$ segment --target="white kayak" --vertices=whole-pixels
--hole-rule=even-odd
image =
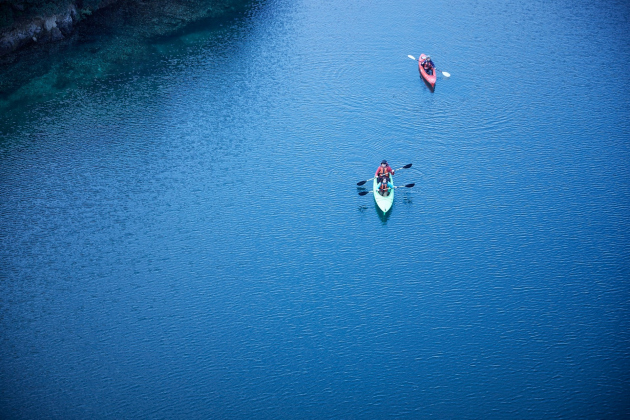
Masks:
[[[376,203],[383,213],[387,213],[392,206],[394,198],[394,193],[395,189],[393,188],[389,190],[389,195],[383,197],[379,192],[378,184],[378,180],[375,178],[373,181],[373,193]],[[393,177],[390,173],[390,181],[394,186]]]

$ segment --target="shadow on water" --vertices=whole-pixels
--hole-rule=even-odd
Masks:
[[[420,75],[419,77],[424,83],[430,91],[432,93],[436,92],[435,91],[435,87],[433,87]]]
[[[386,224],[390,217],[393,211],[394,206],[393,205],[387,213],[384,213],[378,206],[372,195],[371,195],[370,199],[373,203],[374,208],[382,223]],[[365,187],[358,187],[356,191],[361,192],[369,191],[369,189]],[[367,205],[363,205],[359,207],[359,211],[363,212],[363,211],[369,207]]]
[[[374,201],[374,207],[376,211],[379,218],[383,224],[386,224],[389,219],[390,218],[394,208],[394,204],[392,206],[388,212],[384,213],[378,206],[375,200]]]

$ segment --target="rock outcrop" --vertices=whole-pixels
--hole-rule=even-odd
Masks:
[[[104,26],[108,27],[131,24],[138,27],[149,36],[161,35],[182,27],[189,23],[200,19],[223,14],[232,10],[242,10],[251,0],[100,0],[33,0],[24,4],[40,4],[38,9],[29,8],[17,0],[10,0],[11,5],[10,9],[20,13],[19,19],[11,18],[11,23],[7,25],[7,19],[0,16],[0,57],[30,45],[59,41],[70,37],[78,26]],[[122,13],[126,16],[121,22],[117,21]],[[0,5],[6,9],[7,5],[0,0]],[[43,10],[54,10],[54,13],[44,13]],[[107,17],[112,21],[105,21]]]
[[[198,23],[205,26],[219,25],[223,22],[244,14],[257,0],[74,0],[77,3],[67,3],[62,0],[31,0],[40,4],[46,1],[57,1],[58,7],[48,9],[56,11],[43,17],[33,12],[27,15],[27,9],[7,26],[0,30],[0,107],[3,101],[26,97],[42,97],[51,92],[56,92],[68,86],[88,85],[98,78],[155,65],[156,47],[161,41],[196,28]]]
[[[30,44],[60,41],[71,34],[75,24],[78,20],[79,16],[75,5],[69,5],[66,10],[60,13],[45,17],[37,17],[32,20],[15,24],[0,33],[0,56],[7,54]]]

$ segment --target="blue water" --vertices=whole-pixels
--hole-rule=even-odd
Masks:
[[[84,79],[53,87],[45,74],[4,99],[0,127],[0,417],[8,419],[180,419],[381,418],[536,419],[551,418],[620,419],[630,417],[630,77],[630,10],[626,2],[472,0],[424,2],[270,0],[255,4],[247,15],[152,41],[155,61],[139,67],[124,63]],[[360,197],[356,182],[369,178],[384,157],[396,168],[412,162],[414,166],[396,175],[396,184],[416,182],[414,189],[398,189],[391,213],[380,214],[371,195]],[[439,69],[451,73],[430,92],[407,55],[430,53]],[[91,60],[80,46],[68,53],[74,61]]]

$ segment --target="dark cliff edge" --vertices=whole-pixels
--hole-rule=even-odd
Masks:
[[[191,30],[197,26],[218,25],[227,20],[243,16],[259,1],[253,0],[76,0],[66,1],[14,0],[0,0],[0,112],[14,103],[39,97],[49,96],[60,90],[70,86],[86,85],[94,80],[123,69],[131,69],[153,61],[154,50],[151,45],[163,38]]]
[[[137,36],[150,36],[163,35],[180,28],[188,23],[204,18],[213,17],[243,9],[246,1],[240,0],[104,0],[47,0],[0,0],[0,57],[30,46],[62,41],[71,38],[77,26],[103,25],[103,11],[107,10],[116,19],[120,19],[120,11],[124,14],[124,21],[143,27]]]

